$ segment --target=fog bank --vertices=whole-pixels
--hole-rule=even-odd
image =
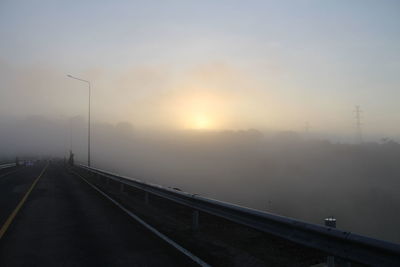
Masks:
[[[335,143],[325,140],[313,138],[302,133],[290,132],[262,132],[254,129],[233,131],[196,131],[192,130],[172,131],[161,131],[137,129],[128,122],[115,124],[97,123],[92,126],[92,165],[101,168],[165,186],[176,187],[189,192],[254,208],[321,224],[326,216],[335,216],[338,220],[338,227],[347,230],[393,241],[400,242],[399,222],[400,197],[398,193],[400,169],[398,162],[400,154],[400,144],[390,139],[383,139],[379,142],[357,145],[342,143]],[[80,117],[68,118],[56,120],[37,116],[21,120],[11,119],[1,121],[0,142],[0,158],[35,155],[49,155],[63,158],[71,148],[76,156],[76,161],[86,163],[87,135],[86,121]]]

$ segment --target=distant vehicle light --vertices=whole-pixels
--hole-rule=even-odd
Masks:
[[[26,166],[32,166],[35,164],[31,161],[27,161],[26,164]]]

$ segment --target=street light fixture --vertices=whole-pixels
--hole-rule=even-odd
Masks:
[[[91,164],[90,156],[90,152],[91,148],[90,149],[91,140],[90,142],[91,130],[90,132],[91,126],[91,122],[90,124],[91,118],[90,119],[91,109],[91,85],[90,81],[75,77],[71,75],[67,75],[67,77],[78,80],[84,82],[88,84],[89,93],[88,104],[88,153],[87,151],[88,157],[88,164],[89,168]]]

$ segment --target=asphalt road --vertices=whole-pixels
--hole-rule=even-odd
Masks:
[[[12,168],[8,168],[0,171],[0,226],[2,226],[8,217],[12,212],[18,204],[34,180],[40,173],[44,166],[44,163],[38,164],[28,167]]]
[[[0,241],[0,266],[193,266],[193,262],[185,256],[171,247],[125,214],[79,178],[67,172],[61,163],[51,163]],[[1,218],[7,217],[18,200],[17,195],[10,200],[4,194],[12,195],[11,191],[22,197],[20,192],[25,192],[33,181],[39,174],[42,166],[36,166],[20,170],[3,181],[0,178],[0,210]]]

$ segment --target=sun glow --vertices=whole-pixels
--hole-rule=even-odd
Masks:
[[[184,128],[188,129],[201,130],[208,130],[215,129],[221,126],[221,115],[222,115],[220,110],[223,105],[223,103],[219,97],[214,94],[207,93],[203,92],[204,93],[197,93],[195,94],[182,96],[182,100],[180,107],[178,111],[180,115]]]
[[[190,122],[189,128],[202,130],[206,129],[210,129],[214,127],[213,126],[212,122],[209,117],[208,117],[203,114],[199,114],[195,116],[194,116],[191,123]]]

